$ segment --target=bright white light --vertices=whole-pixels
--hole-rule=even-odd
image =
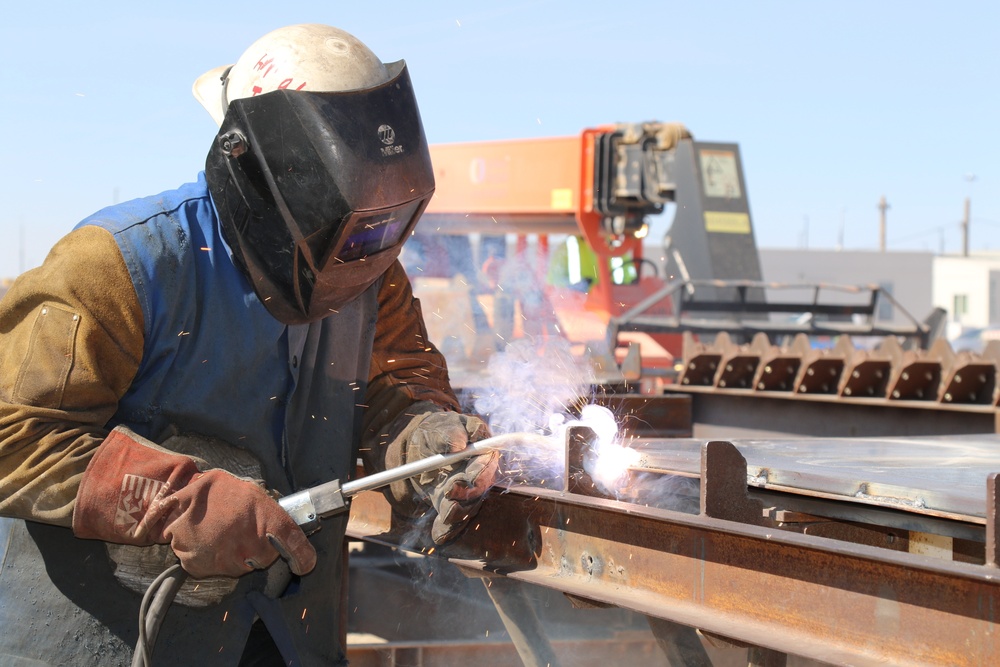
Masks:
[[[617,493],[622,485],[627,482],[628,469],[639,462],[640,455],[636,450],[623,446],[619,441],[617,423],[612,412],[606,406],[588,405],[582,409],[579,424],[589,428],[597,435],[593,448],[593,458],[585,463],[585,467],[593,480],[605,490],[611,493]]]

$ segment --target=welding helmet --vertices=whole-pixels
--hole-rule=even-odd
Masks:
[[[383,64],[365,45],[346,32],[328,26],[302,25],[279,29],[256,41],[232,67],[213,70],[194,83],[195,95],[221,125],[206,161],[206,178],[220,218],[221,230],[237,265],[245,272],[259,298],[274,317],[288,325],[317,321],[360,295],[391,266],[434,192],[434,182],[429,153],[409,75],[404,61]]]

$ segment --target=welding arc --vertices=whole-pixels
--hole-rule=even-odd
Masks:
[[[395,482],[449,466],[475,456],[499,449],[513,448],[518,445],[550,443],[551,439],[545,436],[529,433],[511,433],[495,436],[472,443],[461,451],[435,455],[348,482],[341,487],[337,480],[313,487],[307,491],[321,496],[328,485],[347,499],[364,491],[377,489]],[[160,626],[167,610],[188,575],[177,564],[171,567],[150,584],[143,598],[139,613],[139,636],[133,656],[132,667],[150,667],[153,648]]]

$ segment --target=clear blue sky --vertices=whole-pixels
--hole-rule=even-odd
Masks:
[[[569,135],[600,123],[681,120],[699,139],[740,143],[758,244],[764,247],[878,247],[878,197],[887,196],[889,248],[958,251],[963,198],[972,196],[972,248],[1000,249],[1000,80],[1000,2],[824,2],[668,1],[398,2],[283,1],[57,2],[41,0],[6,4],[0,32],[5,54],[0,91],[0,202],[0,278],[40,264],[51,245],[81,218],[108,204],[169,189],[196,177],[215,132],[214,123],[189,92],[194,78],[214,66],[232,63],[254,39],[274,28],[300,22],[330,23],[354,32],[384,60],[406,59],[414,79],[428,136],[431,143]]]

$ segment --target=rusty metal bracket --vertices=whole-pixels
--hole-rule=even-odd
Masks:
[[[712,518],[723,519],[753,525],[770,525],[764,518],[764,506],[760,501],[750,498],[747,492],[747,462],[732,443],[724,441],[711,441],[702,446],[701,468],[700,509],[701,514]]]

